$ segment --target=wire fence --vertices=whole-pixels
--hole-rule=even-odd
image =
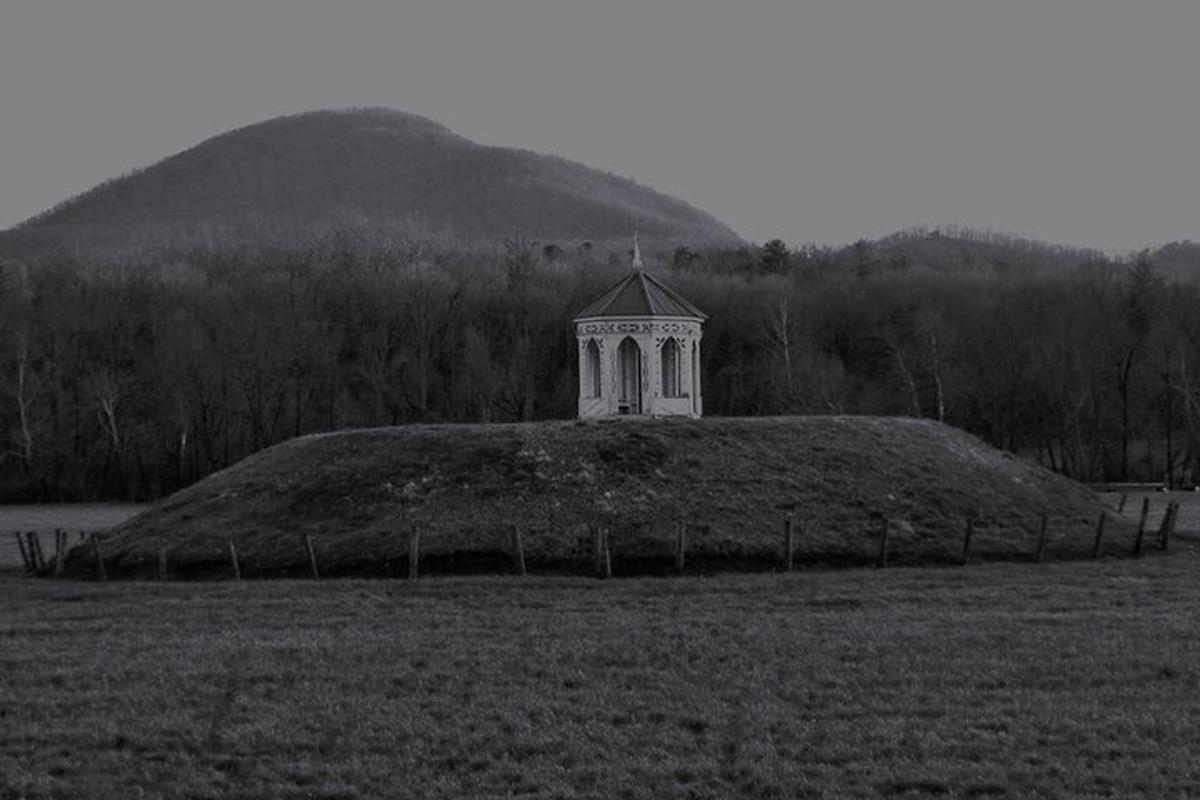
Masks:
[[[34,531],[43,538],[42,544],[52,547],[54,531],[58,529],[70,530],[78,538],[79,532],[104,532],[146,509],[146,505],[98,503],[92,504],[42,505],[22,505],[0,506],[0,570],[22,569],[23,563],[13,533]]]
[[[843,561],[847,565],[887,567],[900,563],[968,563],[973,560],[1022,560],[1035,561],[1140,554],[1155,549],[1165,549],[1175,531],[1200,529],[1200,494],[1155,492],[1146,494],[1108,493],[1100,495],[1110,510],[1093,520],[1071,517],[1012,515],[963,519],[960,539],[942,536],[935,547],[923,550],[908,521],[880,516],[859,527],[853,546],[860,550],[858,557]],[[830,563],[802,552],[809,525],[789,517],[781,520],[777,545],[746,558],[739,567],[703,547],[705,528],[681,519],[650,528],[662,547],[650,558],[630,547],[631,540],[604,524],[590,525],[566,571],[611,578],[617,561],[621,575],[694,571],[783,570]],[[60,577],[67,573],[106,579],[115,565],[118,576],[166,579],[190,576],[187,563],[174,572],[168,539],[161,539],[133,561],[119,556],[116,564],[104,554],[105,528],[86,530],[44,529],[0,530],[0,568],[48,577]],[[393,561],[391,575],[413,578],[426,573],[424,566],[437,566],[447,555],[437,552],[437,532],[413,525],[408,533],[403,555]],[[318,578],[332,574],[356,574],[342,564],[329,564],[316,537],[306,534],[297,539],[296,568],[287,573]],[[527,574],[525,544],[520,526],[511,526],[494,549],[489,570]],[[247,563],[234,536],[226,536],[216,557],[206,563],[207,574],[241,579]],[[72,553],[75,570],[65,569],[68,552]],[[272,571],[251,566],[251,571],[264,576]],[[561,574],[565,565],[553,565],[550,569]]]

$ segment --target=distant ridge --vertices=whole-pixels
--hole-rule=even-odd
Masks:
[[[605,240],[628,236],[635,221],[643,236],[654,240],[709,245],[736,244],[742,240],[724,224],[684,202],[625,179],[568,160],[524,150],[479,145],[426,118],[388,109],[375,108],[310,112],[276,118],[221,134],[146,168],[106,182],[37,215],[4,234],[9,244],[64,238],[83,240],[143,236],[160,238],[199,228],[218,231],[287,228],[339,223],[404,225],[466,242],[519,236],[545,240]]]

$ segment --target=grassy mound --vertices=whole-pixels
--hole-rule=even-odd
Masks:
[[[784,518],[794,517],[796,565],[866,564],[876,558],[882,519],[892,519],[889,553],[894,563],[939,563],[960,559],[967,518],[978,519],[971,548],[975,558],[1028,558],[1036,541],[1039,515],[1051,516],[1047,557],[1078,557],[1090,554],[1096,521],[1104,508],[1094,494],[1077,484],[987,446],[959,430],[925,420],[852,417],[792,417],[685,420],[632,419],[500,425],[433,425],[350,431],[299,438],[261,452],[174,495],[106,535],[102,546],[109,576],[153,575],[160,545],[166,546],[169,572],[179,578],[229,575],[229,536],[237,545],[244,575],[303,575],[309,570],[303,535],[311,535],[323,574],[406,574],[409,528],[421,527],[421,572],[511,571],[511,530],[518,525],[529,570],[585,574],[593,563],[589,525],[607,527],[615,574],[670,571],[679,520],[687,523],[687,570],[772,569],[781,563]],[[1127,552],[1133,541],[1127,521],[1111,519],[1106,530],[1105,553]],[[67,570],[76,575],[93,574],[95,554],[79,546],[68,555]]]

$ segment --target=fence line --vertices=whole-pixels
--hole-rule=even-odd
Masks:
[[[636,552],[614,550],[611,524],[592,523],[586,526],[585,550],[590,549],[591,575],[610,578],[615,554],[628,575],[639,571],[664,571],[673,561],[674,573],[684,574],[692,563],[701,571],[717,556],[704,554],[701,537],[690,537],[691,530],[702,534],[710,529],[704,525],[693,525],[681,517],[669,525],[670,539],[662,539],[662,524],[650,523],[651,536],[639,540]],[[1055,517],[1043,513],[1035,518],[1017,515],[966,516],[959,563],[968,564],[976,553],[995,559],[1026,559],[1036,563],[1044,561],[1056,522],[1067,523],[1073,540],[1080,538],[1081,517],[1072,514]],[[1102,512],[1096,520],[1090,549],[1078,553],[1075,557],[1094,559],[1117,550],[1140,557],[1146,547],[1146,534],[1152,522],[1158,522],[1152,546],[1167,552],[1179,520],[1180,503],[1171,499],[1159,515],[1152,514],[1150,497],[1142,497],[1135,529],[1129,513]],[[80,546],[70,548],[70,531],[55,529],[53,552],[45,549],[40,531],[13,532],[12,539],[26,574],[59,578],[65,576],[69,549],[77,566],[91,560],[96,578],[107,581],[109,569],[100,533],[79,532]],[[758,550],[749,555],[753,560],[778,566],[765,568],[789,572],[795,569],[798,552],[794,514],[782,516],[782,546],[775,557]],[[1032,547],[1023,555],[1018,547],[1005,547],[1002,552],[978,550],[978,535],[996,527],[1025,529],[1032,537]],[[877,514],[876,567],[885,568],[893,561],[893,535],[902,528],[912,534],[912,529],[904,519]],[[516,574],[526,575],[527,565],[522,526],[509,525],[508,554]],[[421,528],[414,522],[410,527],[407,544],[408,578],[417,578],[422,546]],[[146,572],[161,581],[167,578],[167,543],[162,537],[157,541],[156,562],[152,554]],[[322,575],[312,534],[303,534],[303,557],[313,579]],[[233,535],[225,536],[231,576],[240,581],[245,567]],[[927,563],[947,558],[944,546],[940,553],[911,548],[903,552],[909,563]],[[815,563],[871,563],[869,556],[855,557],[851,549],[836,557],[829,554],[815,554]],[[1136,532],[1127,552],[1119,543],[1109,517],[1128,523]],[[662,540],[671,544],[659,556],[647,551],[646,543]],[[804,541],[814,520],[808,519],[801,526]],[[870,542],[869,526],[853,525],[860,531],[866,530]],[[1125,510],[1128,504],[1122,500],[1117,507]],[[662,558],[662,567],[649,566]],[[1061,546],[1056,551],[1060,558],[1065,556]],[[439,559],[437,553],[424,557]],[[186,571],[186,563],[176,569]]]

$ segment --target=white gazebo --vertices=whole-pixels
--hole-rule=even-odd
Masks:
[[[579,391],[578,414],[580,418],[626,415],[701,417],[702,412],[700,370],[700,342],[705,314],[656,278],[644,272],[636,235],[632,271],[576,316],[574,323],[579,349]]]

